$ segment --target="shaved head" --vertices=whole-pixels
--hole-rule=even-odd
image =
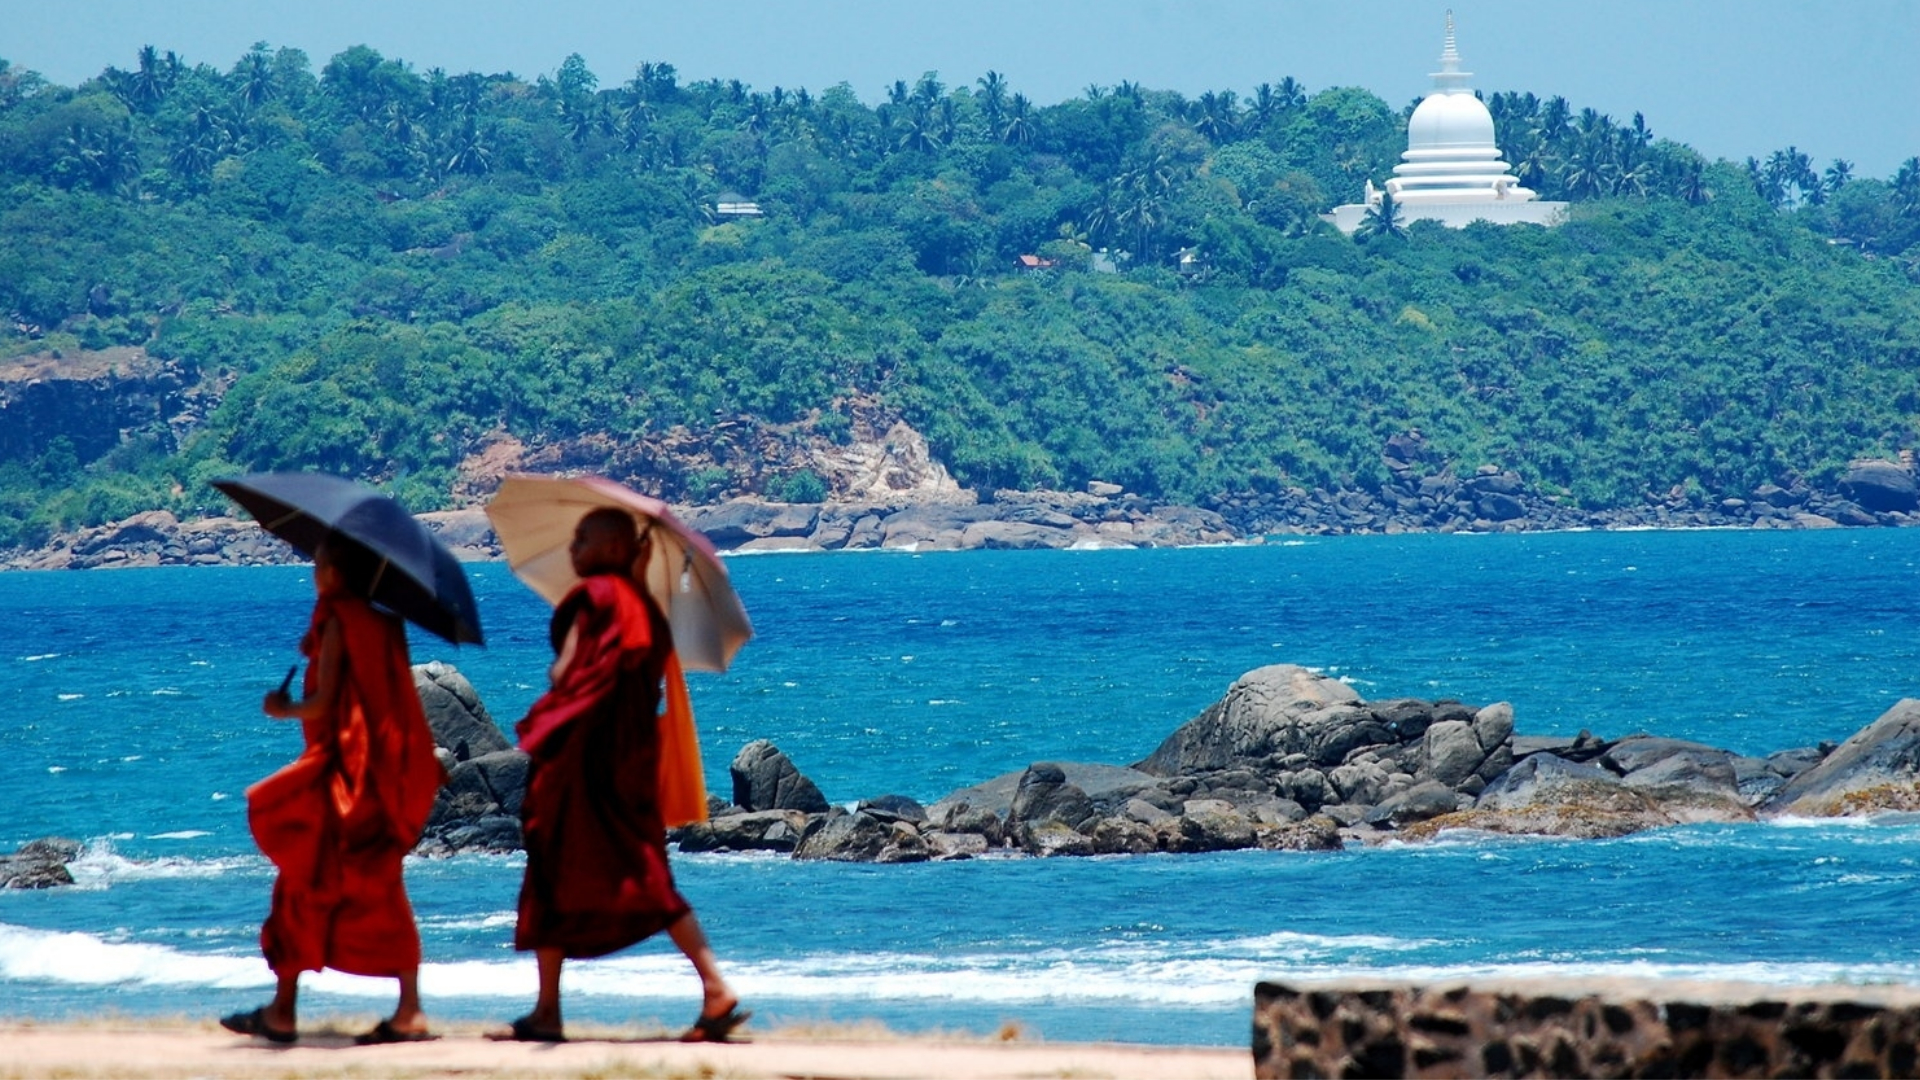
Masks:
[[[628,573],[638,551],[635,521],[631,515],[619,509],[604,507],[587,512],[577,525],[571,551],[575,572],[583,577],[595,573]]]

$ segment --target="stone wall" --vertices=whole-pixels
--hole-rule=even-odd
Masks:
[[[1901,987],[1804,987],[1593,978],[1434,986],[1350,983],[1285,985],[1262,982],[1255,989],[1252,1035],[1255,1077],[1914,1077],[1920,1035],[1920,989]]]

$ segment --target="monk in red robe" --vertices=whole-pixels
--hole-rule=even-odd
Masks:
[[[281,1043],[294,1041],[299,975],[324,968],[399,980],[399,999],[392,1016],[356,1039],[363,1044],[431,1039],[417,993],[421,942],[403,883],[402,860],[418,840],[445,775],[412,678],[404,630],[399,619],[371,608],[364,596],[379,566],[373,555],[352,541],[330,538],[315,553],[314,578],[318,599],[301,650],[309,661],[300,702],[281,689],[266,695],[262,710],[272,717],[301,720],[306,747],[297,760],[247,789],[249,822],[257,844],[279,870],[260,943],[278,984],[271,1004],[221,1019],[227,1029]]]
[[[721,974],[700,923],[675,887],[668,863],[661,800],[663,678],[671,694],[680,688],[668,622],[628,574],[647,553],[647,541],[624,510],[606,509],[589,512],[577,526],[569,556],[582,583],[556,607],[549,634],[557,656],[549,671],[551,687],[515,728],[531,761],[522,812],[527,858],[515,937],[515,948],[536,952],[539,980],[537,1004],[502,1036],[523,1041],[561,1041],[560,976],[564,959],[604,956],[664,930],[692,963],[703,985],[703,1009],[683,1040],[724,1041],[747,1017]]]

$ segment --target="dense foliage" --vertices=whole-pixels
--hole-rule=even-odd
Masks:
[[[0,544],[153,506],[213,507],[207,476],[257,468],[322,468],[382,481],[419,508],[445,504],[459,462],[502,432],[534,444],[606,434],[617,440],[743,416],[843,433],[850,399],[880,399],[922,429],[962,482],[979,487],[1080,485],[1096,477],[1176,500],[1285,485],[1366,486],[1379,480],[1382,441],[1410,427],[1464,467],[1494,461],[1592,506],[1617,505],[1678,485],[1725,495],[1796,475],[1827,479],[1851,457],[1912,446],[1920,413],[1920,158],[1883,183],[1785,149],[1765,162],[1720,163],[1559,98],[1489,94],[1504,149],[1527,185],[1576,205],[1564,228],[1405,226],[1391,210],[1348,239],[1316,216],[1387,175],[1404,146],[1406,113],[1357,88],[1306,91],[1292,80],[1194,98],[1125,84],[1039,107],[994,73],[952,88],[930,73],[867,105],[844,83],[817,94],[717,81],[682,84],[668,64],[643,63],[628,82],[605,90],[576,55],[546,79],[415,70],[360,46],[314,70],[299,50],[257,47],[226,72],[145,48],[133,66],[66,89],[0,62],[1,357],[134,344],[175,362],[219,405],[181,437],[151,431],[90,462],[63,441],[0,463]]]

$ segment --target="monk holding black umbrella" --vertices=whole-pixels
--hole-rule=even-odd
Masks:
[[[313,555],[317,601],[300,649],[308,662],[301,698],[294,701],[285,686],[266,695],[262,708],[271,717],[301,720],[305,748],[296,760],[248,789],[249,822],[257,843],[279,870],[261,937],[262,950],[277,980],[270,1004],[220,1020],[229,1030],[282,1043],[295,1040],[299,975],[324,968],[399,981],[399,998],[393,1015],[356,1039],[363,1044],[431,1039],[418,994],[421,941],[403,884],[402,861],[420,836],[445,775],[413,681],[405,633],[395,608],[455,640],[481,640],[470,592],[456,563],[401,507],[371,489],[317,474],[263,474],[217,484],[271,530]]]

